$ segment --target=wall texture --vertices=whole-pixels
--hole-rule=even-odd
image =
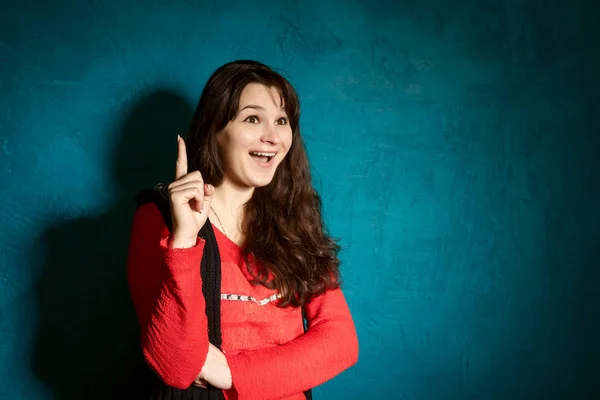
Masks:
[[[221,2],[213,0],[3,1],[0,16],[0,203],[0,399],[109,399],[108,389],[124,382],[137,359],[135,319],[126,289],[124,266],[134,195],[138,189],[170,177],[176,153],[175,135],[186,130],[193,107],[209,74],[222,63],[239,58],[258,59],[284,71],[299,90],[303,107],[302,126],[331,233],[342,238],[345,290],[357,325],[361,346],[359,364],[315,390],[316,399],[591,399],[600,397],[599,368],[600,203],[599,6],[591,0],[465,0]]]

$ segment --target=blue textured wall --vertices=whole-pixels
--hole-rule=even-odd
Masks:
[[[105,389],[125,380],[135,352],[135,321],[125,285],[124,264],[135,191],[172,176],[176,134],[184,132],[205,80],[218,65],[237,58],[254,58],[284,70],[299,90],[303,107],[302,121],[317,186],[324,199],[327,222],[333,235],[342,237],[345,288],[362,343],[359,364],[316,390],[317,399],[590,399],[599,396],[600,188],[599,13],[594,1],[490,0],[320,1],[244,2],[245,8],[218,1],[27,1],[3,3],[0,18],[0,130],[1,134],[0,319],[0,399],[106,398]]]

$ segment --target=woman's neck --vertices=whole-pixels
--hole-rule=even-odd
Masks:
[[[255,188],[249,187],[241,187],[232,183],[225,178],[222,183],[217,187],[215,188],[215,192],[212,203],[218,210],[230,217],[234,217],[238,218],[242,214],[244,205],[249,201]]]
[[[241,233],[241,229],[244,213],[244,206],[250,199],[255,188],[241,187],[232,183],[225,178],[222,183],[216,188],[211,205],[212,213],[216,218],[217,226],[228,238],[236,243],[240,244],[243,240]]]

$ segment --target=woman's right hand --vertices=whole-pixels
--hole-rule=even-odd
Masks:
[[[184,139],[178,136],[178,154],[176,168],[175,180],[168,187],[173,227],[171,246],[173,248],[186,248],[193,247],[196,243],[198,233],[207,220],[215,188],[211,185],[205,184],[200,171],[194,171],[188,174],[188,167],[186,149]]]
[[[205,363],[200,373],[194,382],[195,385],[206,388],[208,383],[217,388],[227,390],[232,388],[232,378],[230,369],[224,353],[211,343],[209,341],[209,349]]]

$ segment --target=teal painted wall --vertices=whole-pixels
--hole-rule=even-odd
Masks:
[[[135,361],[135,319],[126,288],[124,265],[135,192],[173,174],[176,134],[184,132],[204,83],[215,67],[233,59],[254,58],[283,70],[299,90],[303,108],[302,123],[317,186],[324,200],[327,222],[333,235],[342,237],[345,290],[360,334],[360,360],[356,366],[315,390],[316,399],[403,399],[407,400],[512,399],[591,399],[600,397],[599,362],[600,201],[599,8],[593,1],[492,0],[319,1],[247,2],[127,0],[99,1],[3,1],[0,17],[0,184],[0,399],[108,399],[108,388],[124,382]]]

